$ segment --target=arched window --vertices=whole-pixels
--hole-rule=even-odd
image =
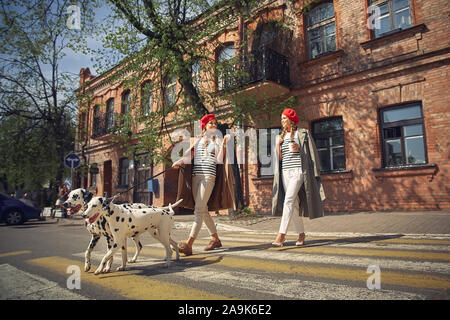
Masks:
[[[310,10],[306,15],[307,44],[308,54],[308,59],[312,59],[333,51],[336,51],[336,39],[335,16],[333,2],[329,1],[321,4]]]
[[[126,126],[128,124],[127,119],[127,114],[129,113],[130,105],[130,91],[128,90],[122,94],[121,109],[121,118],[122,116],[121,124],[122,126]]]
[[[232,65],[232,60],[235,56],[235,51],[234,44],[228,44],[221,48],[217,55],[217,86],[218,90],[222,90],[231,87],[234,83],[234,73],[235,69],[233,63]]]
[[[141,112],[143,116],[148,116],[153,111],[152,102],[153,104],[152,89],[152,83],[149,81],[147,81],[142,84],[141,89]]]
[[[105,124],[105,128],[108,129],[112,129],[114,126],[114,98],[112,98],[107,101],[106,105]]]

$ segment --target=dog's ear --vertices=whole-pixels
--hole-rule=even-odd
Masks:
[[[89,192],[83,192],[82,190],[83,195],[83,199],[84,203],[88,203],[92,198],[93,197],[93,193]]]
[[[102,203],[102,209],[106,211],[109,206],[111,202],[111,198],[99,198],[100,203]]]

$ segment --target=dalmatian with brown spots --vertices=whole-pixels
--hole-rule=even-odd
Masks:
[[[173,204],[166,207],[159,207],[136,209],[127,209],[121,206],[115,204],[109,199],[102,197],[93,197],[89,202],[86,209],[83,213],[83,217],[93,223],[101,216],[106,220],[110,227],[114,242],[112,246],[103,258],[98,268],[95,272],[96,275],[103,272],[105,267],[105,263],[116,253],[120,247],[122,250],[122,266],[117,269],[119,271],[126,269],[127,255],[126,239],[130,237],[138,237],[145,232],[149,232],[154,237],[162,243],[166,250],[166,268],[170,265],[172,254],[171,246],[176,252],[176,259],[179,259],[178,244],[172,239],[170,235],[174,222],[173,217],[174,213],[173,208],[183,201],[182,199]]]

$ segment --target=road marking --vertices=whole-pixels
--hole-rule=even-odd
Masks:
[[[0,253],[0,258],[13,256],[20,255],[29,254],[32,252],[28,250],[23,250],[25,251],[17,251],[4,253]]]
[[[315,264],[301,265],[283,262],[281,258],[277,261],[262,259],[235,257],[223,252],[200,254],[181,258],[185,261],[207,263],[228,267],[243,269],[276,273],[281,273],[323,278],[353,281],[362,281],[365,283],[368,277],[366,270],[370,264],[366,265],[362,270],[348,269],[350,268],[325,267]],[[447,276],[439,276],[424,274],[420,274],[402,273],[390,271],[382,271],[382,283],[386,284],[435,289],[450,289],[450,278]],[[153,255],[161,255],[162,250],[145,247],[142,251],[146,254]],[[275,252],[270,252],[268,259],[273,259]],[[245,252],[241,251],[240,256]],[[249,250],[244,253],[249,253]]]
[[[386,249],[409,250],[420,250],[441,251],[443,252],[450,251],[450,246],[444,245],[433,245],[407,244],[387,243],[383,243],[371,241],[365,242],[349,241],[349,242],[341,240],[340,241],[327,239],[325,240],[316,240],[308,239],[305,245],[308,246],[316,246],[339,247],[362,248],[369,248],[380,249],[381,246]],[[242,237],[238,237],[220,236],[221,241],[226,241],[254,243],[271,243],[275,239],[248,238]],[[287,242],[293,245],[297,239],[287,239]],[[209,238],[201,238],[201,240],[209,240]]]
[[[423,239],[425,238],[416,239],[404,238],[403,235],[387,236],[377,236],[373,235],[365,237],[324,237],[312,236],[306,233],[306,241],[337,241],[360,242],[383,243],[413,244],[432,245],[446,245],[450,246],[450,240]],[[275,239],[276,233],[270,234],[266,234],[230,233],[226,236],[237,238],[247,238],[251,237],[251,239],[265,239],[271,242]],[[296,241],[298,235],[292,234],[287,234],[287,240]]]
[[[18,269],[8,264],[2,264],[0,267],[0,300],[86,300],[87,298],[73,291],[61,287],[56,283],[36,275]]]
[[[306,231],[305,233],[307,237],[322,237],[353,238],[381,237],[388,238],[395,238],[420,239],[424,239],[445,240],[450,241],[450,234],[418,234],[396,233],[366,233],[344,232],[310,232]],[[265,230],[253,230],[247,229],[246,234],[267,235],[277,235],[277,231]],[[288,231],[286,236],[299,236],[294,232]]]
[[[314,281],[306,281],[293,278],[276,278],[271,275],[254,274],[250,272],[220,270],[220,273],[216,269],[200,266],[189,269],[181,270],[181,276],[194,281],[206,281],[211,283],[211,285],[228,286],[245,290],[250,290],[289,299],[324,300],[330,299],[343,300],[401,300],[426,299],[424,295],[413,293],[391,290],[368,290],[363,283],[361,287],[350,286],[342,284],[326,283]]]
[[[173,283],[149,279],[151,277],[137,275],[139,270],[133,271],[123,271],[100,275],[96,276],[91,272],[81,274],[81,284],[88,283],[98,285],[108,290],[116,292],[126,298],[142,300],[148,299],[161,300],[222,300],[231,298],[221,295],[215,294],[181,285]],[[28,260],[27,263],[43,268],[52,270],[65,275],[66,269],[69,265],[78,265],[83,271],[84,265],[79,261],[73,260],[55,256]],[[95,270],[94,266],[91,267]]]
[[[331,254],[357,256],[371,256],[408,259],[423,260],[427,260],[450,261],[450,254],[448,253],[429,252],[419,251],[411,251],[389,250],[381,248],[375,249],[340,248],[339,247],[311,246],[306,245],[301,247],[296,247],[292,245],[279,248],[272,248],[269,243],[256,244],[251,242],[235,242],[230,241],[221,243],[228,248],[253,247],[257,250],[258,246],[261,248],[268,246],[266,250],[275,251],[284,251],[306,253],[311,253],[328,255]],[[198,244],[206,244],[210,241],[200,239],[195,242]]]

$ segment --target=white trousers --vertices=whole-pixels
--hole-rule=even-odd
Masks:
[[[302,219],[299,214],[300,210],[298,193],[301,187],[304,182],[304,176],[301,169],[300,168],[296,169],[292,169],[282,170],[282,176],[283,184],[285,192],[285,197],[282,216],[280,226],[279,233],[286,234],[289,226],[293,221],[296,232],[299,234],[304,232],[304,227]]]
[[[199,232],[202,226],[203,220],[206,225],[210,235],[217,233],[217,229],[213,220],[209,213],[207,205],[209,199],[212,193],[215,183],[215,176],[207,175],[194,175],[192,178],[192,187],[193,197],[195,201],[195,205],[194,212],[195,216],[193,225],[190,233],[190,237],[197,238]]]

